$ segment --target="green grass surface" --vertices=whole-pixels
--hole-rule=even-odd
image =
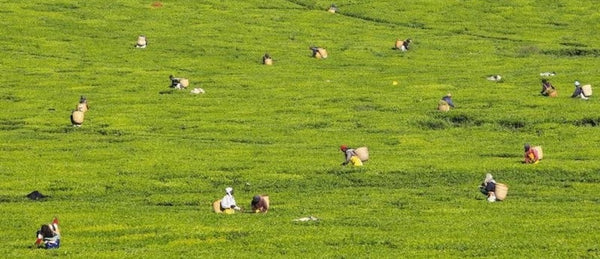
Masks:
[[[0,43],[3,47],[0,63],[4,73],[0,93],[0,222],[5,230],[1,253],[6,257],[60,256],[98,258],[230,257],[381,258],[497,257],[502,258],[600,258],[599,187],[600,104],[595,95],[588,101],[570,98],[574,80],[596,86],[600,80],[598,63],[600,18],[595,1],[409,1],[339,1],[340,14],[327,13],[330,1],[186,0],[164,1],[162,8],[151,7],[152,1],[13,1],[1,0]],[[241,213],[227,216],[211,213],[211,202],[222,197],[226,186],[233,186],[238,204],[247,209],[253,194],[268,193],[273,207],[264,215]],[[60,218],[63,235],[61,248],[53,251],[30,249],[38,225],[50,222],[54,215]],[[510,187],[505,202],[488,203],[476,188],[487,172]],[[340,144],[369,147],[371,159],[361,168],[341,167]],[[90,107],[82,128],[72,128],[68,117],[82,94],[87,96]],[[522,147],[525,142],[544,147],[544,160],[536,165],[522,165]],[[554,71],[558,74],[550,79],[560,92],[557,98],[540,97],[540,72]],[[168,75],[190,78],[191,88],[203,87],[205,95],[169,89]],[[437,100],[450,91],[457,107],[446,114],[436,111]],[[413,46],[407,53],[392,50],[395,39],[413,38]],[[319,60],[309,57],[311,44],[327,48],[330,58]],[[31,201],[23,196],[35,189],[52,197],[42,201]],[[149,37],[147,49],[132,48],[139,33]],[[261,57],[266,51],[274,57],[274,66],[261,66]],[[492,73],[504,76],[499,84],[485,80]],[[310,214],[321,220],[314,222],[293,222]]]

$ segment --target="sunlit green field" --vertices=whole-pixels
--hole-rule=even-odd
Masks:
[[[142,0],[86,1],[50,0],[23,1],[0,0],[0,66],[3,72],[0,89],[0,221],[4,230],[0,254],[13,259],[51,256],[101,258],[440,258],[488,257],[509,258],[600,258],[600,149],[600,102],[595,94],[589,101],[571,98],[574,80],[600,87],[600,17],[595,0],[563,1],[420,0],[407,2],[351,0],[335,2],[341,12],[333,14],[326,11],[332,1],[308,0],[183,0],[163,1],[160,8]],[[253,194],[269,194],[272,206],[267,214],[238,213],[233,215],[213,214],[211,202],[222,197],[226,186],[234,187],[237,204],[248,210]],[[61,247],[56,250],[31,249],[37,228],[58,216],[62,231]],[[507,200],[489,204],[477,188],[487,172],[510,187]],[[362,168],[342,167],[339,145],[368,146],[371,158]],[[537,165],[522,164],[523,143],[543,146],[545,158]],[[81,95],[87,96],[90,108],[81,127],[72,127],[69,118]],[[550,80],[560,92],[557,98],[541,97],[540,72],[557,72]],[[436,110],[439,98],[450,92],[457,107],[446,114]],[[169,74],[191,79],[188,90],[170,90]],[[392,49],[397,38],[414,40],[407,53]],[[312,59],[310,45],[327,48],[328,59]],[[36,189],[50,198],[32,202],[24,196]],[[133,48],[139,34],[145,34],[150,42],[146,49]],[[268,52],[274,59],[274,66],[261,65],[261,57]],[[297,222],[293,220],[313,215],[319,221]],[[486,81],[486,76],[500,74],[501,82]],[[191,88],[204,88],[206,94],[190,94]]]

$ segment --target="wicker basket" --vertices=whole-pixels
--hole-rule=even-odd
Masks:
[[[215,213],[222,213],[221,208],[221,201],[220,199],[213,202],[212,206],[213,204],[213,209]]]
[[[189,80],[185,78],[182,78],[180,81],[180,83],[183,88],[187,88],[189,85]]]
[[[316,54],[315,52],[315,57],[319,59],[322,58],[323,58],[323,59],[328,57],[328,53],[327,53],[326,49],[322,48],[318,48]]]
[[[355,151],[354,151],[361,161],[367,161],[369,158],[369,152],[367,147],[358,147],[360,148],[356,148]]]
[[[508,189],[508,186],[504,184],[500,183],[496,183],[495,188],[495,195],[497,200],[503,200],[506,198]]]
[[[84,120],[84,112],[82,111],[74,111],[71,116],[72,122],[75,124],[82,124]]]
[[[139,36],[137,41],[137,45],[139,46],[143,46],[146,45],[146,37],[142,36]]]
[[[440,100],[438,103],[438,110],[441,111],[446,112],[450,110],[450,106],[449,105],[446,101]]]
[[[403,41],[401,40],[396,40],[395,45],[395,49],[401,49],[401,48],[403,45]]]
[[[542,147],[540,146],[532,146],[534,147],[530,147],[537,151],[538,156],[538,160],[541,160],[543,158],[543,154]]]
[[[587,97],[592,95],[592,89],[591,85],[588,84],[588,85],[581,86],[583,87],[581,88],[584,95]]]

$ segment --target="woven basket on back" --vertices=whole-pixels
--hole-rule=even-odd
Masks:
[[[315,52],[315,57],[319,59],[322,58],[326,58],[328,57],[328,53],[327,53],[326,49],[322,48],[318,48],[316,54]]]
[[[508,189],[508,186],[504,184],[500,183],[496,183],[495,187],[495,191],[496,199],[499,200],[504,200],[506,197]]]
[[[73,122],[78,124],[82,124],[84,120],[84,112],[80,111],[74,111],[72,114],[72,118]]]
[[[268,195],[263,195],[262,197],[265,201],[266,207],[269,208],[270,204],[270,199]]]
[[[367,161],[369,158],[369,152],[367,147],[360,147],[355,149],[355,152],[361,161]]]
[[[189,85],[189,80],[185,78],[182,78],[180,81],[180,83],[183,88],[187,88]]]
[[[270,199],[268,195],[261,195],[261,196],[265,203],[265,207],[267,208],[267,212],[270,207]]]
[[[543,154],[542,147],[540,146],[532,146],[534,147],[530,147],[537,151],[539,161],[540,160],[543,158]]]
[[[222,213],[221,208],[221,201],[220,199],[213,202],[213,209],[215,213]]]
[[[438,109],[439,111],[443,111],[446,112],[450,110],[450,106],[449,105],[446,101],[440,100],[438,103]]]
[[[146,45],[146,37],[144,36],[139,36],[137,41],[137,45],[141,46]]]
[[[585,96],[591,96],[592,94],[592,89],[591,85],[587,84],[589,85],[586,85],[582,86],[582,91]]]

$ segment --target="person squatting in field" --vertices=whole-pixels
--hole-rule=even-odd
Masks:
[[[57,218],[54,218],[51,224],[43,224],[36,234],[37,238],[34,244],[35,247],[48,249],[52,249],[59,248],[60,244],[60,231],[58,226],[58,222]]]
[[[251,203],[252,211],[256,213],[265,213],[268,211],[269,205],[269,204],[267,196],[259,195],[255,195],[252,200]]]
[[[350,148],[345,145],[342,145],[340,148],[341,152],[343,152],[345,157],[345,161],[340,164],[346,166],[349,162],[350,163],[354,166],[362,166],[363,164],[361,160],[358,156],[355,151],[355,149]]]
[[[442,101],[446,102],[449,106],[453,108],[455,107],[452,100],[452,96],[451,93],[446,94],[443,98],[442,96],[441,102]]]
[[[233,195],[234,192],[232,187],[228,187],[225,189],[226,193],[225,196],[222,198],[221,203],[221,211],[227,214],[233,214],[236,210],[240,212],[241,208],[237,206],[235,199]]]
[[[272,65],[273,63],[272,57],[269,55],[271,54],[265,53],[263,57],[262,56],[262,60],[263,64],[268,65]]]
[[[544,96],[548,96],[553,97],[557,96],[556,89],[547,79],[542,79],[542,89],[540,93]]]
[[[186,78],[181,78],[175,77],[172,75],[170,75],[169,78],[171,82],[171,88],[180,89],[186,89],[189,85],[189,80]]]
[[[586,96],[581,85],[579,81],[576,80],[574,83],[575,89],[571,97],[574,98],[580,98],[586,100],[590,99],[589,98],[589,96]]]
[[[495,191],[496,187],[496,182],[493,178],[493,176],[489,173],[487,173],[485,178],[481,185],[480,186],[480,190],[483,194],[487,196],[487,201],[492,202],[496,201]]]
[[[538,151],[534,148],[533,148],[528,144],[526,143],[524,146],[524,152],[525,150],[524,159],[524,163],[531,164],[531,163],[536,164],[539,162],[539,158]]]

